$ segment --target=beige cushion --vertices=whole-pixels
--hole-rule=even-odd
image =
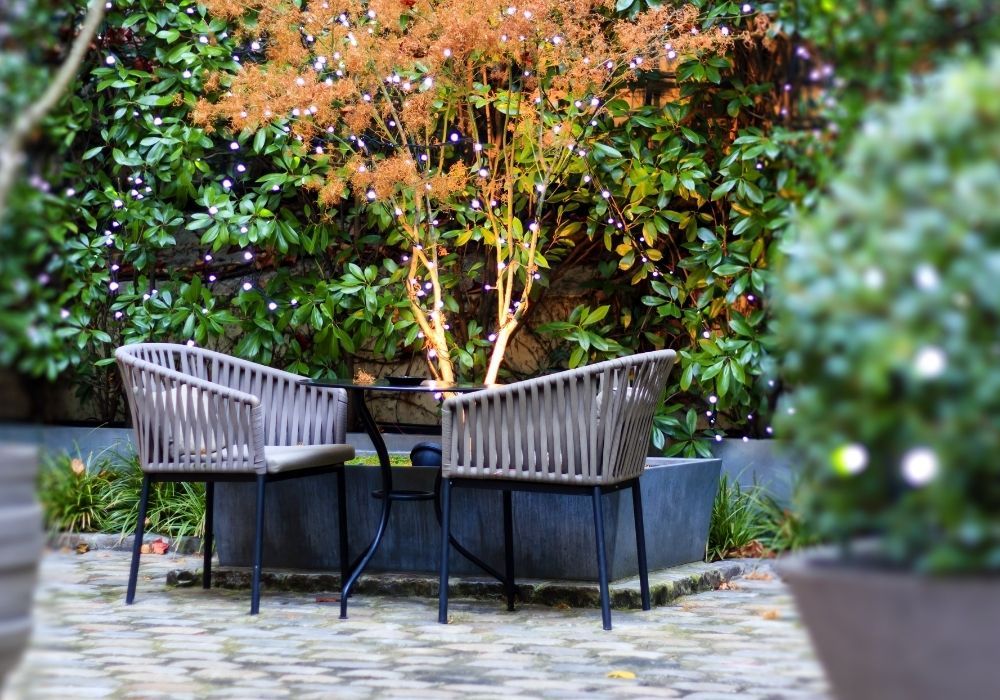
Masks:
[[[267,472],[272,473],[286,472],[303,469],[339,464],[354,458],[355,450],[353,446],[345,444],[322,444],[320,445],[290,446],[265,446],[264,450]]]

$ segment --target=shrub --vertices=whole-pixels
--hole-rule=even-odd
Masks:
[[[46,458],[39,479],[39,499],[43,507],[46,526],[55,531],[78,532],[116,532],[124,536],[135,532],[143,476],[136,455],[105,450],[84,460],[80,457],[72,458],[67,454]],[[199,483],[154,483],[147,513],[146,531],[176,538],[188,536],[201,537],[204,533],[205,505],[205,486]]]
[[[738,557],[770,556],[816,544],[820,541],[819,534],[809,521],[791,504],[778,499],[765,487],[756,483],[744,489],[737,480],[731,480],[726,474],[722,474],[718,490],[714,500],[706,554],[707,561]],[[800,496],[800,481],[793,483],[791,499],[792,503]]]
[[[707,561],[714,561],[734,556],[740,556],[757,540],[759,528],[754,499],[751,492],[744,491],[737,481],[731,481],[725,473],[720,478],[719,488],[714,500],[706,554]]]
[[[92,453],[85,460],[82,456],[72,457],[68,454],[44,458],[39,477],[39,500],[43,508],[45,527],[54,531],[79,532],[94,532],[102,530],[105,517],[105,498],[112,476],[108,472],[107,460],[100,454],[95,457]]]
[[[793,388],[783,399],[780,428],[806,461],[806,515],[824,536],[846,544],[859,536],[877,535],[886,560],[922,571],[1000,571],[1000,379],[997,325],[1000,314],[1000,209],[1000,53],[987,62],[957,64],[929,78],[896,105],[872,111],[823,203],[800,227],[798,239],[790,246],[777,293],[781,314],[777,328],[785,354],[785,370]]]

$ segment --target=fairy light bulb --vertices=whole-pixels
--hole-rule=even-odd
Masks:
[[[249,282],[244,282],[242,285],[242,289],[245,291],[249,291],[251,290],[253,285]]]
[[[909,450],[903,457],[901,468],[904,477],[913,487],[920,487],[926,485],[935,479],[939,471],[939,461],[935,451],[925,447],[920,447]]]
[[[267,307],[271,312],[275,311],[278,307],[278,306],[276,302],[272,301],[268,303]]]

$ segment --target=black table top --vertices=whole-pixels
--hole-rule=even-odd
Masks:
[[[385,379],[380,379],[373,383],[363,384],[344,378],[332,378],[328,379],[304,379],[303,383],[321,387],[340,388],[351,390],[408,392],[413,393],[435,393],[439,392],[466,393],[488,389],[486,385],[470,384],[450,384],[429,379],[418,385],[404,385],[392,384]]]

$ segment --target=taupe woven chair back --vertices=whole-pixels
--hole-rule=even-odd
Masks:
[[[141,343],[122,347],[115,351],[132,417],[141,465],[146,472],[266,472],[263,447],[345,443],[347,398],[345,391],[309,387],[299,384],[302,377],[204,349],[175,344]]]
[[[503,478],[545,482],[600,485],[620,482],[639,477],[646,465],[653,415],[676,357],[672,349],[639,354],[448,399],[443,405],[443,477],[498,479]]]

